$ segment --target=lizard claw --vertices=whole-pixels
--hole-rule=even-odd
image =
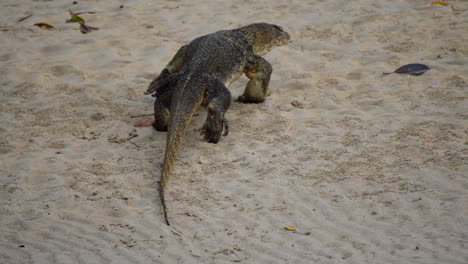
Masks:
[[[206,125],[203,126],[203,127],[199,129],[200,135],[201,136],[205,136],[206,132]]]
[[[223,136],[227,136],[229,133],[229,128],[228,121],[227,119],[223,119],[224,131]]]
[[[237,102],[243,103],[246,104],[258,104],[264,102],[264,99],[254,100],[247,99],[247,97],[243,95],[240,95],[237,100]],[[269,95],[268,93],[268,97],[271,93],[271,91]]]
[[[219,141],[221,133],[218,133],[218,132],[211,129],[205,125],[200,130],[200,135],[201,135],[205,138],[203,139],[209,142],[210,143],[214,143],[215,145]]]
[[[214,118],[210,117],[212,118],[208,118],[204,125],[199,131],[200,131],[200,135],[204,136],[204,140],[208,141],[210,143],[214,143],[214,144],[218,143],[220,138],[222,134],[224,136],[228,135],[229,131],[228,121],[224,118],[222,119],[218,118]]]

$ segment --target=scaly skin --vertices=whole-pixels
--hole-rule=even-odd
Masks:
[[[244,72],[250,80],[243,94],[238,100],[247,103],[262,103],[270,93],[268,86],[272,70],[271,64],[260,56],[270,51],[273,47],[285,45],[291,37],[279,27],[275,25],[264,23],[257,23],[236,29],[220,31],[197,38],[180,49],[159,76],[152,81],[145,94],[150,94],[156,97],[155,104],[155,120],[152,126],[159,131],[168,131],[165,155],[162,168],[162,174],[159,184],[159,191],[166,224],[170,225],[167,216],[167,210],[165,202],[165,188],[169,180],[178,149],[186,129],[193,115],[201,105],[208,109],[207,119],[201,130],[204,139],[211,143],[217,143],[224,131],[225,136],[228,132],[228,124],[224,116],[231,103],[231,95],[227,87]]]

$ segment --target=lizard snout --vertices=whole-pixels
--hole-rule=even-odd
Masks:
[[[279,33],[281,34],[276,40],[276,42],[275,40],[277,46],[282,46],[288,44],[290,40],[291,39],[289,34],[288,33],[283,31],[283,32]]]

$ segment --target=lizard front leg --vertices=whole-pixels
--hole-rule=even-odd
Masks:
[[[264,101],[271,93],[271,92],[268,88],[269,83],[272,71],[272,67],[270,63],[263,58],[255,54],[253,57],[249,59],[247,64],[244,69],[245,74],[250,80],[247,85],[245,89],[244,94],[239,97],[238,100],[245,103],[260,103]]]
[[[205,92],[205,96],[203,104],[207,109],[207,118],[204,125],[200,131],[202,136],[204,134],[204,139],[211,143],[217,143],[222,135],[226,136],[229,132],[228,127],[228,122],[225,118],[225,112],[229,109],[231,102],[231,93],[221,81],[217,79],[211,79],[208,83]]]
[[[154,95],[158,90],[161,87],[167,85],[169,81],[169,77],[174,73],[179,72],[182,67],[184,63],[185,56],[187,51],[187,45],[183,45],[177,52],[171,60],[158,76],[151,82],[146,92],[145,91],[145,95],[152,94]]]

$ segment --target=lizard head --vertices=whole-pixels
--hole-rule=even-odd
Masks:
[[[276,25],[272,25],[273,27],[272,32],[273,30],[273,36],[272,41],[275,45],[276,46],[282,46],[288,44],[290,40],[290,35],[286,32],[284,31],[282,27]]]
[[[254,53],[258,55],[262,55],[270,51],[273,47],[286,45],[290,39],[290,35],[286,32],[279,26],[273,24],[263,23],[256,23],[244,27],[243,30],[246,34],[250,41],[254,50]]]

